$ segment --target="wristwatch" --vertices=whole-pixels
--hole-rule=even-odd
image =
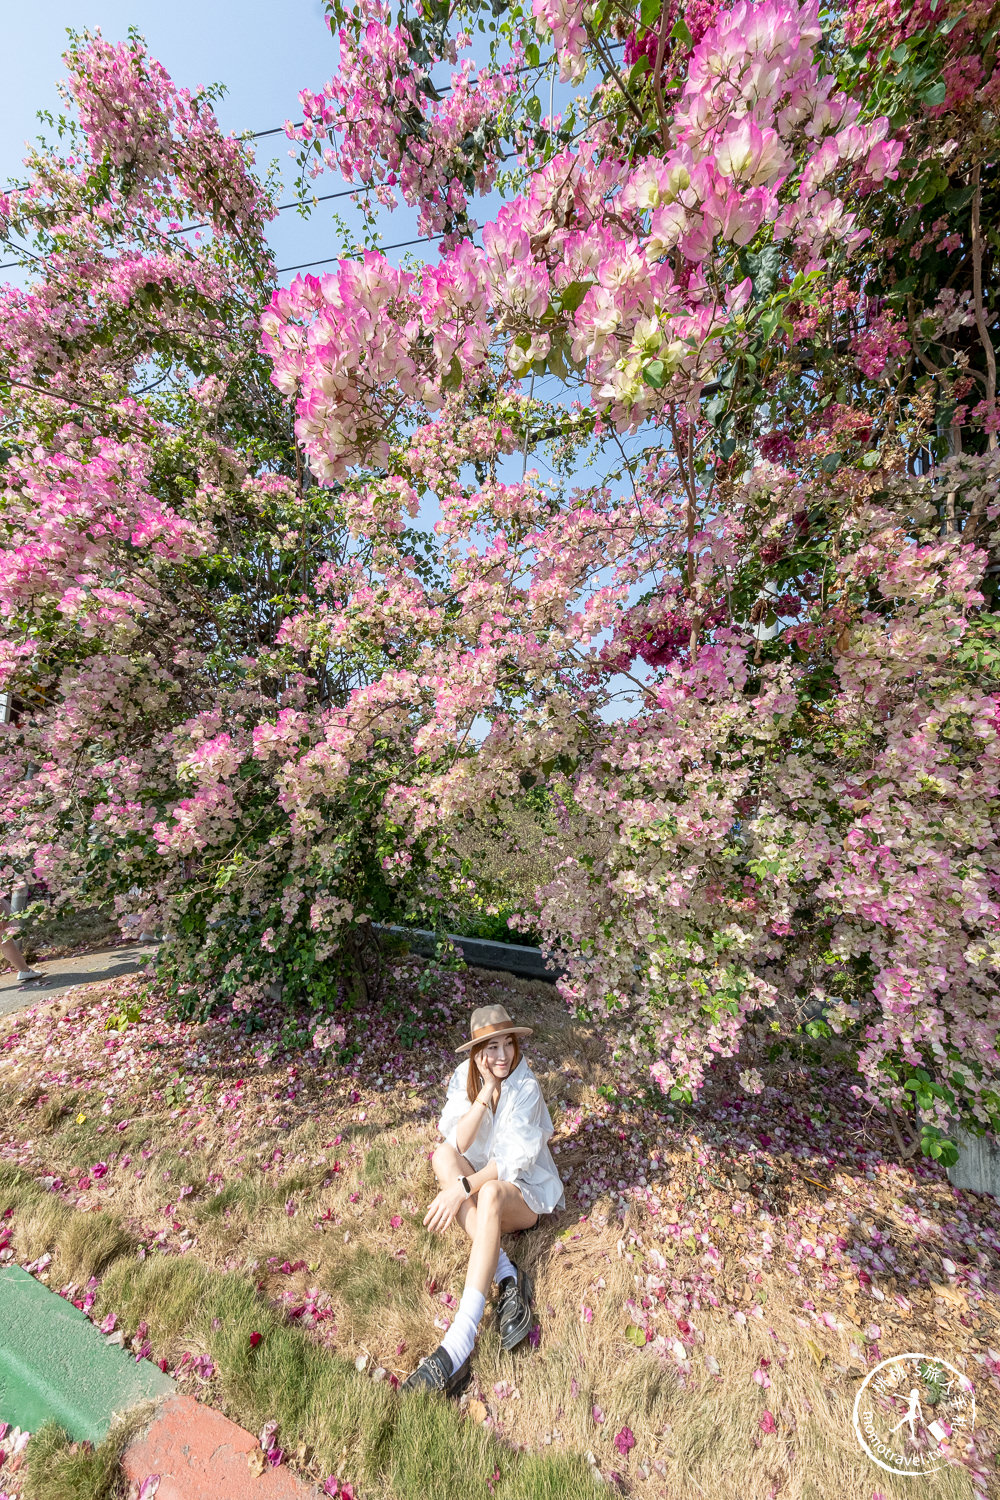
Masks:
[[[463,1187],[466,1197],[471,1197],[471,1188],[467,1177],[461,1176],[457,1179]]]

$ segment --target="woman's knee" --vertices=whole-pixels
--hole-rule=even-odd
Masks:
[[[503,1196],[502,1184],[496,1180],[488,1180],[480,1186],[477,1197],[478,1202],[477,1206],[483,1214],[500,1214]]]
[[[433,1169],[438,1176],[451,1169],[459,1158],[459,1155],[454,1147],[446,1142],[438,1145],[432,1154],[431,1163]]]

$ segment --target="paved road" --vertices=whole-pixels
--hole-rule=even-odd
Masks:
[[[37,1004],[39,999],[46,999],[79,985],[85,985],[118,977],[137,971],[156,951],[157,944],[136,942],[78,956],[39,962],[37,966],[46,975],[43,980],[19,985],[15,972],[0,974],[0,1016]]]

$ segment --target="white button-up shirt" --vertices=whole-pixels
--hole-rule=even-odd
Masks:
[[[495,1159],[499,1180],[515,1182],[528,1206],[539,1215],[566,1207],[563,1184],[548,1146],[554,1128],[538,1082],[523,1054],[517,1066],[502,1083],[496,1113],[487,1106],[475,1136],[463,1154],[476,1171]],[[467,1092],[468,1058],[463,1059],[450,1077],[447,1096],[439,1126],[443,1138],[457,1150],[456,1126],[471,1107]]]

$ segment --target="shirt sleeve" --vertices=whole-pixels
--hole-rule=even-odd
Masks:
[[[459,1065],[449,1080],[447,1096],[439,1123],[439,1129],[446,1142],[450,1144],[457,1150],[456,1129],[458,1123],[471,1107],[467,1092],[467,1070],[464,1065]]]
[[[493,1156],[496,1162],[498,1180],[514,1181],[518,1173],[526,1171],[534,1164],[553,1132],[553,1128],[538,1081],[533,1076],[522,1088],[514,1107],[494,1141]]]

